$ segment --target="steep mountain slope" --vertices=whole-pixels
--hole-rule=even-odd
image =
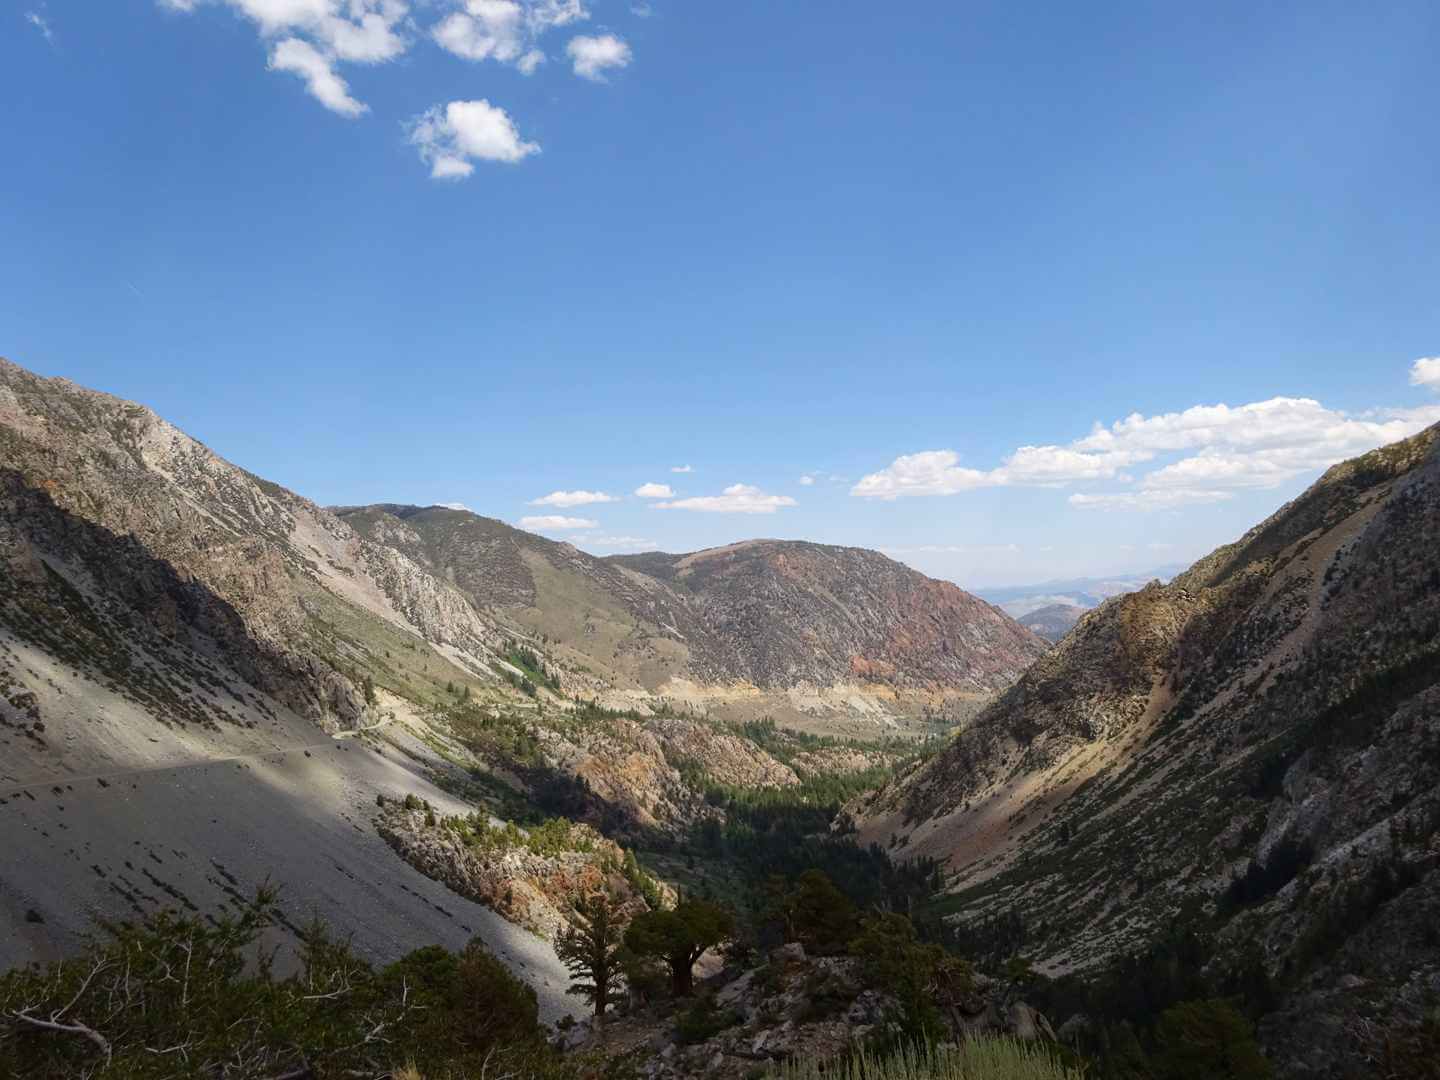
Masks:
[[[463,590],[477,605],[544,637],[549,648],[622,691],[637,691],[751,713],[877,712],[913,710],[955,695],[979,696],[1003,688],[1046,649],[1043,642],[999,611],[948,583],[934,581],[875,552],[797,542],[758,540],[686,555],[645,554],[602,559],[460,510],[382,505],[337,510],[338,515],[373,542],[389,546]]]
[[[344,673],[355,669],[354,660],[324,627],[324,605],[339,602],[360,618],[420,637],[475,674],[487,674],[502,632],[478,614],[460,592],[425,573],[391,548],[365,541],[330,513],[223,460],[147,409],[58,379],[42,379],[0,360],[0,454],[12,564],[37,575],[39,554],[56,556],[50,567],[85,565],[92,575],[117,551],[145,556],[169,566],[207,626],[228,617],[227,652],[244,652],[264,687],[294,698],[299,710],[325,723],[349,723],[360,714],[358,687]],[[161,598],[145,583],[128,598],[153,622],[174,618],[175,597]]]
[[[378,793],[422,795],[443,808],[468,809],[431,785],[421,744],[398,737],[408,754],[397,761],[326,734],[385,725],[405,702],[374,687],[389,685],[423,703],[454,678],[507,696],[494,650],[504,637],[464,596],[389,548],[368,543],[327,512],[228,463],[142,407],[0,362],[0,830],[0,964],[8,966],[64,951],[100,916],[115,917],[172,903],[208,912],[232,904],[270,875],[289,885],[283,904],[293,926],[318,908],[373,955],[388,956],[437,940],[458,947],[476,932],[553,987],[546,1008],[559,1010],[562,973],[551,953],[484,908],[458,900],[404,864],[366,824]]]
[[[707,785],[778,788],[882,766],[904,749],[809,742],[770,727],[748,735],[644,695],[644,709],[621,715],[587,703],[612,685],[578,650],[549,649],[499,603],[487,610],[428,566],[429,552],[368,539],[334,515],[223,460],[143,407],[0,362],[0,968],[66,953],[94,923],[172,906],[209,914],[240,903],[267,877],[283,885],[284,943],[317,911],[379,960],[434,942],[457,948],[477,933],[536,985],[548,1016],[566,1010],[565,975],[551,949],[473,901],[482,900],[529,925],[555,929],[568,898],[620,850],[552,826],[542,851],[532,851],[518,828],[486,833],[482,858],[444,832],[446,815],[477,823],[498,815],[532,824],[562,814],[623,839],[666,843],[726,814],[707,800]],[[619,566],[568,554],[599,582],[594,591],[612,607],[642,603],[647,590],[678,604],[668,586]],[[557,582],[579,587],[530,553],[528,563],[540,598]],[[515,575],[483,565],[459,581],[503,590]],[[516,533],[511,551],[547,542]]]
[[[1097,964],[1182,926],[1213,936],[1216,970],[1251,973],[1282,996],[1262,1030],[1294,1075],[1349,1075],[1362,1067],[1356,1042],[1337,1039],[1348,1021],[1403,1022],[1405,1009],[1440,987],[1440,946],[1430,929],[1440,921],[1440,427],[1405,441],[1338,466],[1266,522],[1169,583],[1107,601],[927,765],[853,809],[865,836],[903,844],[906,851],[947,857],[954,875],[950,909],[968,921],[1003,911],[1022,913],[1031,931],[1026,951],[1054,972]],[[1368,989],[1358,996],[1337,984],[1344,971]]]

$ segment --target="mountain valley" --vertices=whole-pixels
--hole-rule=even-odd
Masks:
[[[1064,597],[1012,614],[869,550],[764,538],[683,554],[597,556],[465,510],[388,503],[327,509],[227,462],[144,407],[0,362],[0,969],[78,962],[96,925],[115,920],[243,920],[270,883],[281,887],[260,937],[282,972],[314,972],[314,916],[380,973],[436,945],[462,957],[481,947],[533,993],[535,1016],[575,1060],[621,1054],[645,1077],[752,1076],[786,1059],[828,1058],[854,1050],[853,1031],[946,1043],[978,1035],[1015,1037],[1104,1077],[1158,1076],[1168,1011],[1221,999],[1286,1077],[1378,1075],[1435,1032],[1440,969],[1440,427],[1338,465],[1262,524],[1164,583],[1119,582],[1089,610]],[[667,972],[631,959],[624,1008],[608,1025],[580,1023],[561,950],[595,925],[597,894],[621,923],[710,918],[714,932],[696,948],[700,997],[656,989]],[[23,1026],[29,1009],[0,1000],[0,1067]],[[395,1075],[401,1062],[364,1057],[361,1075]]]

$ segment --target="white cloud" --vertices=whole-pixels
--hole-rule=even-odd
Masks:
[[[677,474],[688,474],[694,471],[693,466],[686,464],[684,465],[671,467],[670,472]]]
[[[851,495],[889,500],[904,496],[931,495],[949,495],[993,485],[990,474],[959,466],[959,454],[952,450],[933,450],[900,456],[885,470],[862,477],[852,489]]]
[[[527,0],[527,16],[532,26],[539,31],[550,28],[563,26],[588,19],[589,13],[580,0]]]
[[[643,498],[656,498],[666,499],[674,497],[674,490],[668,485],[648,482],[635,489],[634,495]]]
[[[564,531],[590,529],[598,527],[598,522],[588,519],[556,515],[542,515],[540,516],[527,516],[520,519],[521,528],[534,531]]]
[[[358,117],[369,111],[367,106],[350,96],[347,82],[335,72],[332,61],[307,41],[297,38],[288,38],[276,44],[270,55],[269,66],[271,70],[292,72],[305,80],[309,93],[328,109],[348,118]]]
[[[431,177],[437,179],[459,179],[473,174],[473,159],[514,164],[541,150],[538,144],[522,140],[513,121],[503,109],[482,99],[477,101],[456,101],[432,108],[413,122],[410,128],[410,140],[419,150],[421,158],[431,166]]]
[[[631,48],[622,40],[611,33],[598,36],[575,36],[568,44],[566,50],[572,61],[574,73],[578,76],[597,82],[605,81],[605,71],[613,69],[622,69],[628,66],[632,58]]]
[[[805,486],[813,486],[816,482],[816,478],[812,475],[807,474],[800,476],[799,481],[800,485]]]
[[[658,548],[657,542],[652,539],[621,535],[615,536],[601,534],[575,538],[587,548],[615,550],[630,550],[635,551],[654,550]]]
[[[349,119],[368,113],[368,107],[351,96],[347,82],[335,69],[339,62],[375,64],[394,59],[407,51],[410,43],[403,32],[410,11],[407,0],[209,0],[229,8],[253,22],[263,40],[275,42],[268,53],[268,69],[300,75],[312,96],[332,111]],[[184,13],[192,12],[207,0],[159,0],[161,8]]]
[[[1423,386],[1440,391],[1440,357],[1417,359],[1412,366],[1410,376],[1411,385]]]
[[[37,11],[26,11],[24,15],[25,20],[37,28],[46,41],[53,43],[54,39],[54,33],[47,19]]]
[[[1140,479],[1137,491],[1070,497],[1076,507],[1156,509],[1220,501],[1236,490],[1276,488],[1300,476],[1411,435],[1440,420],[1440,407],[1379,410],[1357,415],[1330,409],[1313,399],[1278,397],[1239,406],[1209,405],[1149,417],[1136,413],[1107,427],[1096,424],[1090,434],[1067,445],[1022,446],[995,468],[984,470],[961,466],[954,450],[934,450],[901,456],[881,471],[866,476],[852,488],[852,495],[886,500],[919,495],[952,495],[987,487],[1016,486],[1061,486],[1100,481],[1134,482],[1126,470],[1147,462],[1156,466]],[[1415,363],[1410,381],[1440,387],[1440,359]]]
[[[358,14],[354,22],[341,18],[327,17],[318,24],[318,35],[330,48],[338,59],[349,62],[373,64],[393,59],[405,52],[409,44],[395,31],[395,24],[381,12],[371,11]]]
[[[1233,497],[1230,492],[1212,490],[1154,489],[1136,492],[1103,494],[1071,494],[1068,499],[1069,504],[1080,509],[1116,509],[1155,510],[1176,509],[1187,506],[1222,502]]]
[[[1144,454],[1209,447],[1252,449],[1329,443],[1347,451],[1368,443],[1368,449],[1390,434],[1375,424],[1327,409],[1314,399],[1278,397],[1233,408],[1225,405],[1195,406],[1182,412],[1146,417],[1136,413],[1105,428],[1097,425],[1090,435],[1072,444],[1081,452],[1128,452]]]
[[[434,504],[442,508],[458,511],[473,512],[469,506],[461,502],[447,502],[445,503]]]
[[[1071,448],[1055,446],[1023,446],[1016,450],[1001,467],[990,474],[992,482],[1001,485],[1053,486],[1082,481],[1117,478],[1123,469],[1147,458],[1147,453],[1121,450],[1087,453]]]
[[[1013,543],[1005,544],[979,545],[942,545],[932,544],[909,547],[879,547],[880,552],[889,555],[940,554],[964,554],[969,555],[1003,553],[1019,553],[1023,550],[1020,545]]]
[[[522,7],[514,0],[470,0],[465,9],[451,13],[432,29],[432,37],[440,46],[458,57],[473,61],[493,59],[503,63],[517,62],[527,50]]]
[[[661,509],[675,509],[704,512],[763,514],[773,513],[782,508],[797,505],[796,500],[788,496],[768,495],[757,487],[744,484],[736,484],[724,489],[721,495],[694,497],[654,504]]]
[[[490,60],[514,66],[525,74],[532,74],[546,59],[537,42],[549,30],[588,18],[588,12],[579,0],[463,0],[454,10],[431,28],[431,36],[438,45],[460,58],[476,62]]]
[[[529,506],[549,506],[559,508],[567,508],[584,505],[610,503],[618,501],[616,497],[599,491],[574,490],[576,491],[555,491],[543,497],[531,500]]]

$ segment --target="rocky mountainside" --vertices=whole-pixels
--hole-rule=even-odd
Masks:
[[[343,606],[352,618],[420,638],[475,674],[493,674],[493,658],[504,633],[479,615],[459,590],[433,577],[390,547],[366,541],[332,514],[225,461],[147,409],[58,379],[42,379],[0,360],[0,481],[4,486],[3,519],[12,583],[51,590],[69,585],[80,592],[111,591],[144,623],[172,641],[196,632],[210,637],[260,685],[322,724],[351,727],[363,710],[358,679],[349,677],[367,665],[335,633],[326,609]]]
[[[1261,1034],[1290,1075],[1368,1075],[1368,1055],[1388,1033],[1421,1023],[1440,981],[1440,642],[1440,429],[1331,468],[1311,489],[1232,545],[1222,548],[1172,581],[1110,600],[1094,612],[932,761],[852,808],[864,836],[948,860],[953,879],[947,909],[970,926],[1003,912],[1024,915],[1026,955],[1051,973],[1096,967],[1184,928],[1209,941],[1208,968],[1224,983],[1263,987],[1267,1014]]]
[[[479,933],[503,956],[560,986],[554,954],[483,906],[457,898],[404,864],[367,823],[378,794],[420,793],[451,814],[472,809],[436,788],[418,710],[459,682],[496,703],[513,698],[501,652],[510,632],[481,615],[462,593],[391,549],[365,540],[325,510],[237,468],[140,406],[0,362],[0,829],[0,966],[48,958],[73,947],[95,918],[134,915],[171,905],[214,912],[239,903],[268,877],[291,885],[282,902],[292,928],[320,909],[345,933],[365,928],[361,948],[381,957],[434,941],[457,947]],[[565,1003],[558,987],[549,1006]]]
[[[337,509],[338,516],[371,541],[388,546],[464,591],[478,607],[524,626],[573,668],[588,668],[615,690],[771,713],[874,712],[940,702],[955,696],[981,696],[1008,686],[1045,648],[1044,642],[992,606],[945,582],[928,578],[875,552],[798,542],[758,540],[685,555],[652,554],[598,558],[470,513],[436,507],[377,506]]]
[[[656,595],[656,627],[696,618],[689,599],[660,580],[552,546],[563,573],[542,554],[548,542],[500,527],[493,563],[457,537],[453,561],[409,540],[395,514],[353,524],[230,463],[141,406],[0,362],[0,836],[0,968],[66,954],[97,920],[136,916],[173,906],[201,914],[237,909],[266,878],[285,884],[281,924],[292,937],[317,910],[368,954],[383,959],[431,942],[458,948],[477,934],[535,985],[547,1016],[568,1012],[564,973],[550,947],[500,916],[551,932],[563,922],[568,895],[593,883],[596,862],[614,863],[620,849],[568,831],[575,848],[531,850],[529,837],[562,816],[625,839],[664,845],[726,817],[711,790],[780,790],[846,774],[847,793],[905,748],[863,747],[726,724],[659,700],[633,680],[618,697],[640,707],[622,714],[592,704],[616,689],[612,670],[577,648],[549,644],[516,614],[603,619]],[[394,809],[394,800],[428,807],[419,820],[472,821],[492,815],[525,824],[490,834],[470,827],[468,847]],[[598,595],[608,608],[573,600]],[[533,593],[504,592],[524,580]]]

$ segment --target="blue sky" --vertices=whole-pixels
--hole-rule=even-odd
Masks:
[[[535,527],[595,550],[690,549],[754,535],[882,547],[922,569],[975,587],[1185,562],[1234,537],[1304,487],[1326,463],[1440,418],[1439,318],[1440,144],[1433,73],[1440,12],[1430,3],[1126,4],[674,2],[670,0],[0,0],[0,123],[9,153],[0,184],[0,356],[146,403],[229,458],[322,502],[458,502],[503,519],[572,518]]]

